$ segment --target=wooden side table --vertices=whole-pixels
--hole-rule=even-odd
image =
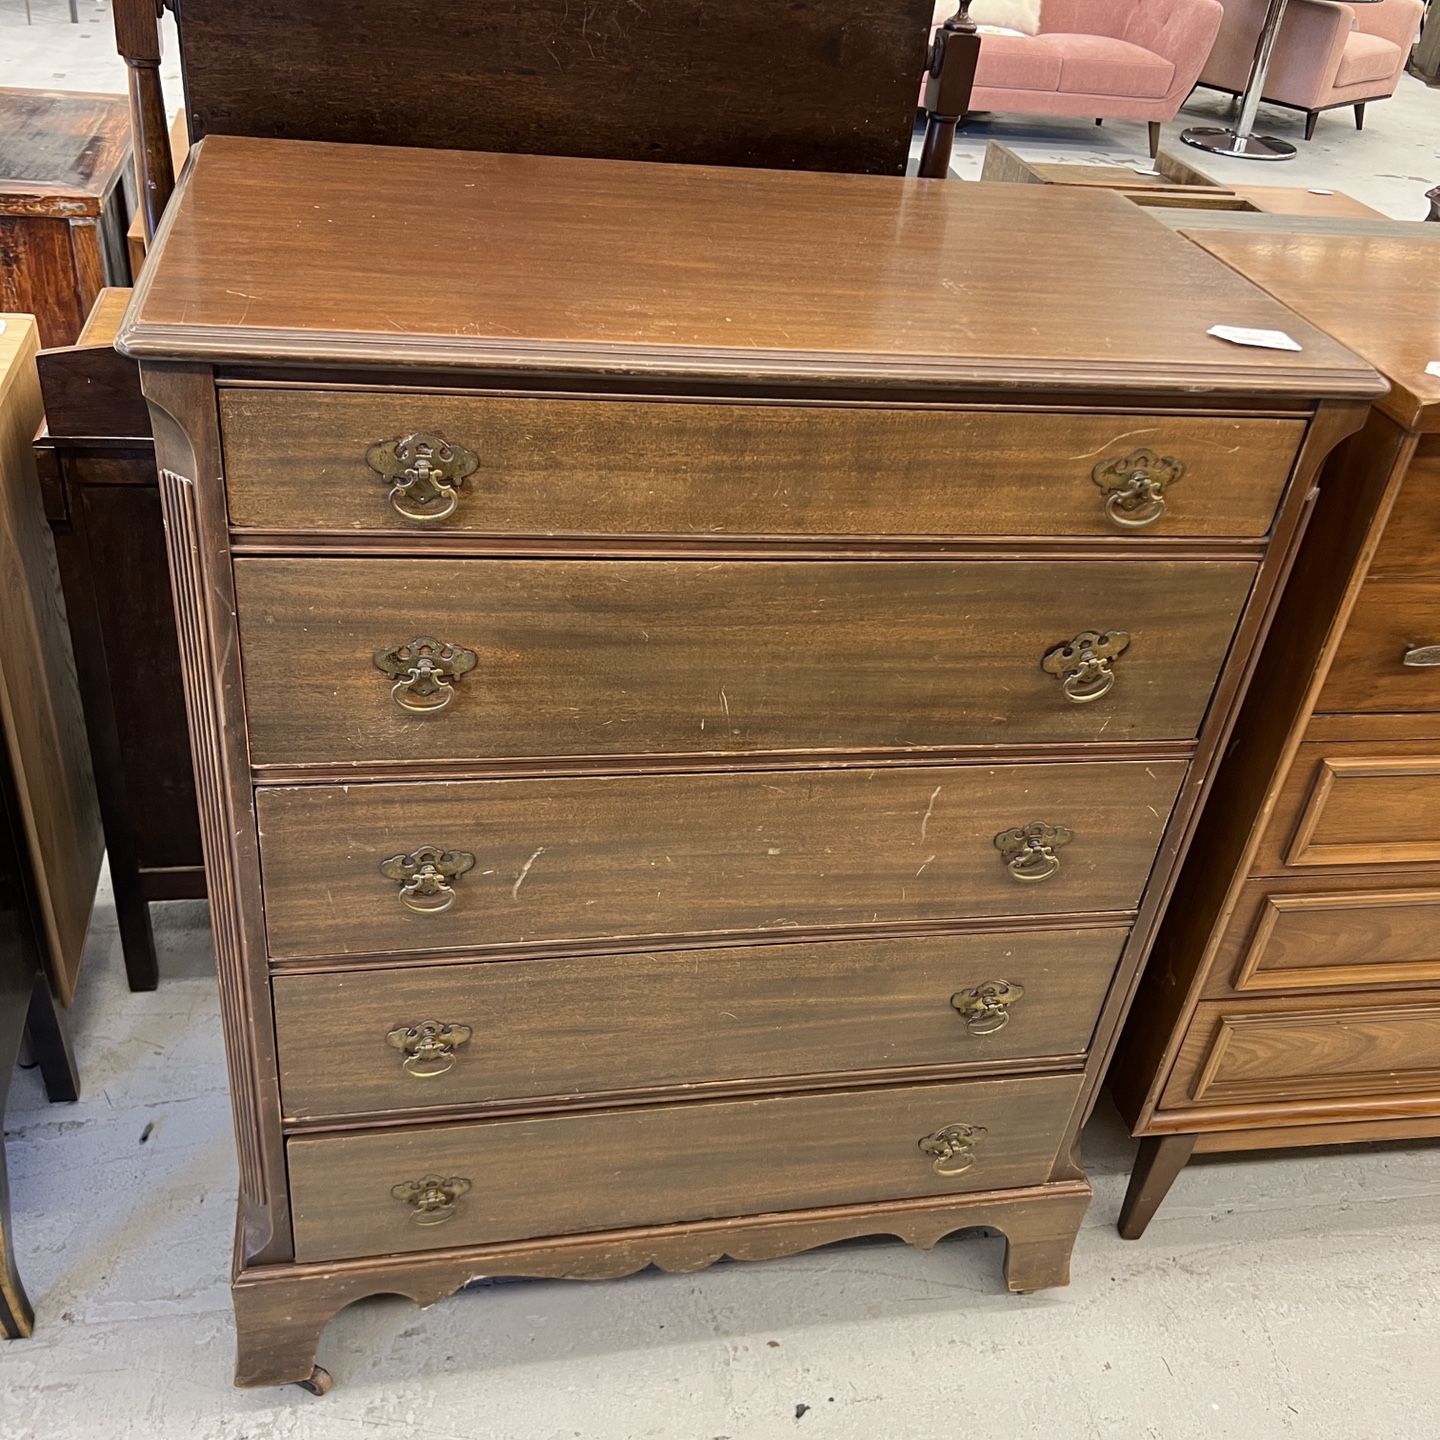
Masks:
[[[0,91],[0,304],[0,309],[36,315],[42,344],[52,346],[74,343],[101,288],[129,283],[125,233],[134,202],[129,112],[125,96],[8,89]]]
[[[55,560],[40,501],[30,446],[41,416],[35,321],[29,316],[0,315],[0,597],[0,831],[0,1117],[22,1038],[27,1031],[51,1100],[76,1100],[79,1089],[56,1006],[73,998],[103,853],[99,815]],[[0,1338],[29,1334],[33,1317],[14,1265],[4,1156],[0,1146]]]

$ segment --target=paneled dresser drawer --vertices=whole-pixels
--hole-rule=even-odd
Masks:
[[[618,1109],[291,1140],[288,1149],[298,1261],[330,1260],[679,1221],[932,1196],[1037,1184],[1047,1177],[1064,1132],[1064,1118],[1083,1081],[1068,1075]]]
[[[776,931],[973,917],[1130,910],[1137,906],[1185,769],[1183,761],[1095,762],[1084,764],[950,766],[347,786],[263,788],[256,797],[270,954],[275,959],[457,950],[545,943]]]
[[[1245,1002],[1207,1002],[1198,1007],[1164,1096],[1165,1104],[1241,1105],[1417,1092],[1440,1094],[1440,990],[1387,993],[1383,1006],[1354,997],[1340,1002],[1334,997],[1281,997]]]
[[[506,560],[398,561],[243,559],[236,566],[252,759],[258,765],[519,756],[692,753],[975,745],[1002,735],[1008,743],[1193,739],[1256,572],[1254,564],[947,562],[822,562]],[[296,666],[297,656],[324,656],[323,663]]]
[[[257,142],[209,135],[189,165],[120,342],[138,355],[152,408],[196,757],[237,1128],[241,1198],[235,1286],[241,1384],[312,1379],[316,1341],[333,1311],[368,1293],[436,1298],[479,1275],[607,1276],[777,1255],[875,1233],[926,1246],[962,1228],[1002,1230],[1012,1290],[1062,1284],[1089,1195],[1077,1141],[1311,505],[1317,467],[1382,387],[1367,366],[1113,195],[482,155]],[[1217,319],[1295,334],[1298,352],[1240,351],[1205,332]]]
[[[744,1080],[1043,1058],[1074,1061],[1084,1056],[1127,933],[1123,928],[1100,928],[766,946],[279,976],[274,983],[282,1094],[288,1116],[308,1118]]]
[[[1162,415],[1012,412],[942,408],[644,401],[238,389],[219,392],[231,521],[236,527],[267,530],[476,532],[497,535],[641,536],[1113,535],[1116,515],[1170,536],[1259,536],[1268,532],[1305,429],[1299,420]],[[1123,512],[1112,498],[1148,467],[1164,488],[1164,505]],[[395,486],[396,472],[414,473],[428,446],[427,474]]]

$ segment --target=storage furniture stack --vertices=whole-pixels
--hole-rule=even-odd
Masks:
[[[1139,1236],[1191,1154],[1440,1135],[1440,951],[1433,935],[1440,909],[1440,582],[1440,374],[1440,268],[1426,227],[1387,226],[1382,233],[1303,234],[1189,231],[1192,240],[1363,354],[1387,376],[1392,390],[1325,470],[1317,512],[1165,922],[1113,1071],[1121,1112],[1144,1141],[1120,1224],[1123,1235]]]
[[[36,374],[37,326],[32,316],[0,315],[0,1122],[22,1042],[26,1037],[51,1101],[76,1100],[79,1085],[58,1010],[74,999],[103,851],[93,780],[53,556],[37,490],[30,444],[42,410]],[[26,1337],[34,1324],[31,1304],[21,1280],[15,1254],[4,1148],[0,1137],[0,1338]]]
[[[375,1291],[433,1301],[480,1274],[594,1277],[776,1255],[876,1231],[924,1245],[975,1224],[1003,1230],[1012,1289],[1061,1284],[1089,1191],[1074,1148],[1324,457],[1382,387],[1370,368],[1218,264],[1109,194],[208,138],[193,158],[121,331],[155,416],[241,1156],[236,1284],[240,1384],[311,1383],[318,1332],[335,1309]],[[1216,320],[1291,330],[1303,352],[1243,351],[1205,334]]]

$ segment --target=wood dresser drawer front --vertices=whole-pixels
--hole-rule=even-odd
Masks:
[[[1386,753],[1385,746],[1335,746],[1314,742],[1301,745],[1285,789],[1292,804],[1278,807],[1261,854],[1262,869],[1267,852],[1273,856],[1276,840],[1284,848],[1279,858],[1290,867],[1365,865],[1399,865],[1440,862],[1440,754]]]
[[[1193,739],[1257,568],[1245,563],[784,562],[252,559],[235,563],[251,749],[255,764],[464,760],[495,757],[901,748],[972,744]],[[404,683],[419,637],[436,639],[468,654],[442,686]],[[1076,672],[1081,658],[1057,654],[1086,632],[1100,655],[1097,680]]]
[[[813,1207],[960,1193],[1040,1183],[1047,1179],[1081,1084],[1079,1075],[983,1081],[622,1109],[291,1139],[288,1150],[297,1261],[308,1262]],[[426,1215],[392,1190],[430,1177],[450,1184],[454,1211],[441,1223],[428,1223],[443,1202]],[[960,1149],[949,1159],[922,1150],[920,1142],[953,1126]],[[958,1173],[937,1174],[937,1163]]]
[[[282,1088],[287,1115],[301,1119],[537,1097],[551,1098],[768,1077],[796,1077],[930,1065],[982,1064],[1018,1058],[1080,1057],[1085,1051],[1128,932],[1111,928],[766,946],[275,977],[274,986]]]
[[[800,535],[1076,535],[1259,536],[1267,533],[1305,427],[1303,420],[794,405],[534,398],[223,388],[220,404],[231,521],[245,530],[472,532],[499,535]],[[454,508],[441,519],[408,519],[392,505],[389,482],[366,459],[372,445],[425,433],[472,453],[476,466],[454,490]],[[1166,513],[1139,533],[1115,527],[1093,470],[1144,452],[1186,467],[1164,496]],[[413,513],[439,515],[452,501],[396,498]]]
[[[1440,996],[1433,992],[1392,992],[1384,1004],[1294,997],[1246,1002],[1205,1002],[1196,1008],[1162,1104],[1220,1104],[1440,1090]]]
[[[1274,894],[1262,880],[1246,887],[1264,891],[1232,982],[1235,993],[1291,992],[1368,985],[1440,982],[1440,888],[1339,892],[1327,889]],[[1240,912],[1251,908],[1242,898]]]
[[[1125,911],[1136,906],[1187,765],[1156,761],[919,767],[269,788],[256,792],[270,953],[279,958],[501,948],[569,941],[867,925],[973,916]],[[380,866],[429,846],[474,855],[473,867],[414,892],[416,865]],[[1003,855],[995,837],[1033,822],[1064,829],[1049,861],[1031,845]],[[416,904],[445,906],[444,913],[418,913],[401,900],[405,886]]]

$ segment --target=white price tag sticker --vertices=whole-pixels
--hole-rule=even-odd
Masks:
[[[1436,360],[1428,363],[1425,368],[1425,373],[1431,376],[1440,377],[1440,360]]]
[[[1283,331],[1224,325],[1214,325],[1206,332],[1215,337],[1238,345],[1296,352],[1302,351],[1302,346]]]

